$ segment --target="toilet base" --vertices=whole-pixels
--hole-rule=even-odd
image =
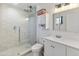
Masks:
[[[41,53],[33,53],[33,56],[42,56]]]

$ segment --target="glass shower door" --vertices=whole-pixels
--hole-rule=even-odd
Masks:
[[[0,16],[0,57],[1,55],[4,56],[2,55],[7,56],[12,56],[19,55],[24,52],[30,48],[31,48],[31,47],[35,42],[36,37],[35,39],[36,33],[35,35],[36,31],[35,33],[36,29],[35,31],[36,26],[35,28],[36,24],[36,20],[35,16],[36,18],[35,14],[33,12],[34,15],[31,16],[31,15],[28,17],[25,16],[25,12],[22,10],[17,9],[19,8],[15,8],[9,5],[4,4],[0,4],[0,13],[1,11]],[[27,17],[29,20],[26,20]]]

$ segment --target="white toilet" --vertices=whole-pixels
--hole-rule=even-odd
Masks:
[[[41,56],[42,51],[43,47],[43,45],[38,43],[37,42],[34,46],[33,44],[32,51],[32,52],[34,56]]]

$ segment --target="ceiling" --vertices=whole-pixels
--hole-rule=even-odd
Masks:
[[[10,5],[21,8],[21,9],[25,9],[26,8],[27,10],[28,6],[32,6],[35,7],[40,6],[49,7],[50,5],[50,9],[54,4],[52,3],[6,3],[6,4]]]
[[[2,3],[4,4],[12,6],[20,9],[25,10],[26,8],[26,11],[29,7],[30,6],[35,7],[33,8],[37,8],[39,6],[44,8],[44,7],[48,9],[52,9],[55,4],[51,3]],[[36,12],[31,12],[31,14],[34,14]],[[32,9],[33,11],[35,10],[33,9]],[[50,7],[49,8],[49,6],[50,6]],[[27,13],[28,13],[28,12],[27,11]]]

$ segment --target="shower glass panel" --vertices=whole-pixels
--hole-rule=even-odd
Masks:
[[[36,31],[35,33],[36,29],[36,7],[33,7],[32,10],[34,10],[30,13],[29,14],[26,10],[25,12],[24,10],[19,8],[18,6],[22,5],[26,5],[27,4],[23,4],[19,3],[17,7],[12,4],[7,3],[5,4],[6,3],[2,4],[1,2],[0,7],[0,56],[13,56],[20,55],[24,52],[31,48],[31,46],[35,43],[36,35]]]

